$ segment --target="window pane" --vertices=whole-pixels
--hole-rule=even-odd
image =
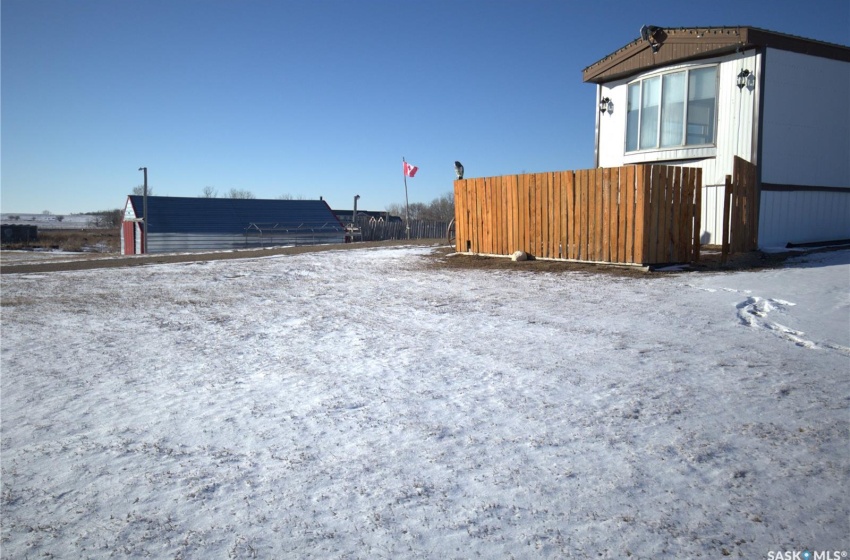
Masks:
[[[713,144],[715,140],[716,83],[716,67],[696,69],[689,72],[687,123],[687,145]]]
[[[627,127],[626,138],[626,151],[634,151],[638,149],[638,132],[640,104],[640,83],[628,85]]]
[[[685,72],[677,72],[663,76],[661,119],[661,147],[679,146],[683,144],[684,107],[685,85]]]
[[[660,99],[660,89],[661,81],[659,77],[656,77],[642,81],[641,115],[639,149],[645,149],[657,147],[657,137]]]

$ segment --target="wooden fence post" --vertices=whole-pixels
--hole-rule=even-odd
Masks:
[[[693,246],[693,261],[698,262],[700,258],[701,242],[701,218],[702,196],[703,191],[702,186],[702,168],[692,168],[689,175],[693,179],[694,191],[693,237],[694,241]]]
[[[730,221],[731,207],[733,196],[733,183],[731,175],[726,175],[725,180],[724,205],[722,224],[723,235],[722,236],[721,259],[721,266],[726,263],[730,248]]]
[[[651,178],[651,167],[647,165],[636,165],[635,204],[634,239],[634,263],[642,264],[647,260],[649,245],[649,236],[648,232],[649,214],[648,210],[650,205],[649,195]]]

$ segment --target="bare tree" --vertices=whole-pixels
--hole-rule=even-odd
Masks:
[[[410,219],[418,219],[439,221],[443,221],[447,222],[454,218],[454,197],[453,193],[447,193],[433,200],[428,204],[418,202],[410,203],[409,207]],[[386,210],[391,214],[405,218],[407,210],[404,204],[395,203],[387,206]]]
[[[405,207],[403,204],[393,203],[385,207],[386,212],[391,215],[395,216],[399,216],[403,217],[405,214]]]
[[[99,211],[90,213],[92,217],[89,222],[90,227],[109,228],[114,228],[120,226],[124,213],[122,209],[112,209],[114,210]]]
[[[116,227],[120,226],[124,216],[124,211],[121,209],[114,209],[106,212],[106,219],[107,227]]]
[[[441,221],[449,221],[454,218],[454,197],[453,193],[447,193],[433,200],[423,212],[421,218],[425,219]]]
[[[218,195],[218,190],[211,186],[205,186],[202,191],[201,198],[216,198]]]
[[[256,199],[255,195],[249,190],[231,188],[226,197],[233,199]]]
[[[425,219],[425,215],[428,207],[425,203],[418,202],[414,202],[409,205],[410,219]]]
[[[144,185],[136,185],[138,186],[134,187],[132,193],[133,195],[142,196],[144,195]],[[147,189],[147,195],[149,196],[153,196],[153,190],[151,186],[149,185]]]

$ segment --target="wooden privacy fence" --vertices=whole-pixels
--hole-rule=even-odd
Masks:
[[[699,259],[700,214],[702,169],[659,165],[637,165],[617,168],[604,168],[455,180],[456,251],[482,254],[509,255],[519,250],[539,258],[618,263],[651,264],[685,262]]]
[[[723,230],[721,260],[724,264],[729,253],[746,252],[758,249],[758,204],[760,195],[757,183],[757,169],[755,165],[735,155],[733,163],[733,175],[726,175],[723,221]]]

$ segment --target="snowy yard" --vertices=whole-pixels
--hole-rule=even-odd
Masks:
[[[850,251],[808,254],[779,269],[718,274],[692,273],[631,279],[601,274],[433,269],[424,266],[429,248],[400,247],[239,260],[30,275],[2,276],[2,558],[536,558],[767,558],[770,551],[850,551]]]

